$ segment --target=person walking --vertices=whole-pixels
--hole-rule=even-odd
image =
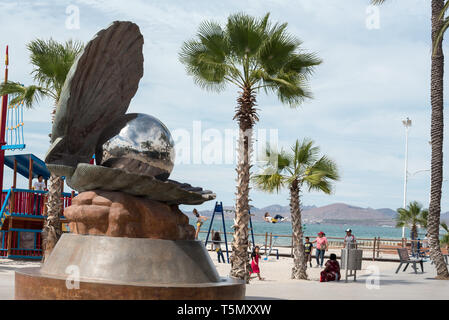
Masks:
[[[212,250],[216,252],[217,254],[218,263],[220,263],[222,259],[223,263],[225,263],[225,260],[224,255],[221,249],[221,239],[219,231],[215,232],[212,241]]]
[[[316,248],[316,258],[317,266],[315,267],[323,267],[325,251],[326,251],[328,244],[328,242],[324,232],[321,231],[318,233],[318,237],[311,243],[317,243]]]

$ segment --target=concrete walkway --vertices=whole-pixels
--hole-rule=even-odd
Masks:
[[[399,264],[395,262],[363,261],[362,270],[357,272],[357,282],[351,279],[347,281],[320,283],[319,276],[322,268],[315,268],[315,261],[312,262],[314,267],[307,269],[309,280],[290,280],[292,259],[282,257],[278,260],[272,258],[260,261],[261,276],[266,279],[262,282],[255,277],[246,288],[247,299],[269,299],[318,300],[322,299],[327,300],[341,299],[350,300],[385,299],[389,300],[400,299],[449,299],[449,281],[435,280],[436,273],[434,267],[428,262],[424,263],[424,274],[419,271],[416,275],[410,265],[404,273],[401,269],[397,275],[395,271]],[[230,264],[217,263],[215,254],[210,255],[221,276],[229,275]]]
[[[323,300],[375,300],[379,299],[386,300],[393,300],[404,299],[408,300],[425,299],[449,299],[449,281],[434,280],[435,272],[433,266],[430,270],[424,273],[413,274],[412,270],[395,274],[393,269],[383,271],[378,275],[362,275],[358,277],[356,282],[349,280],[347,284],[346,281],[321,283],[317,280],[307,281],[292,281],[280,284],[270,281],[265,281],[252,280],[251,284],[247,286],[247,299],[264,299]],[[429,270],[429,265],[426,266]]]
[[[290,258],[280,258],[280,260],[271,259],[261,263],[262,276],[268,278],[262,282],[254,278],[247,287],[247,299],[263,300],[268,299],[284,299],[305,300],[312,299],[327,300],[342,299],[349,300],[372,299],[384,299],[388,300],[401,299],[449,299],[449,281],[434,280],[435,271],[431,263],[425,263],[425,272],[416,274],[410,268],[405,272],[394,273],[398,263],[381,262],[371,263],[363,261],[363,270],[359,272],[357,281],[320,283],[318,279],[320,268],[308,268],[309,281],[299,281],[289,279],[292,262]],[[0,259],[0,300],[14,299],[14,271],[25,267],[40,266],[39,262],[19,261]],[[215,255],[210,255],[216,264],[217,269],[222,276],[229,274],[230,265],[216,262]]]
[[[10,300],[14,299],[14,272],[22,268],[31,267],[35,267],[40,266],[40,262],[26,261],[15,260],[5,259],[0,259],[0,300]]]

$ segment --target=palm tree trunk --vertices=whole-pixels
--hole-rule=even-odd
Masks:
[[[442,42],[436,43],[437,36],[443,22],[438,18],[444,6],[444,0],[432,0],[432,47],[437,46],[435,52],[432,56],[431,75],[431,106],[432,110],[431,117],[431,190],[428,220],[429,246],[430,250],[430,256],[436,267],[437,273],[437,278],[444,279],[449,279],[449,273],[441,251],[439,238],[441,194],[443,175],[443,138],[444,126],[443,103],[444,56],[442,46]]]
[[[49,257],[52,251],[62,234],[62,226],[60,220],[62,209],[62,204],[61,200],[62,194],[62,189],[64,182],[62,178],[51,173],[48,183],[48,193],[46,219],[44,222],[42,233],[43,243],[43,251],[42,262]],[[57,103],[56,101],[51,113],[51,122],[54,123],[56,113]],[[49,135],[51,144],[52,137],[50,133]]]
[[[411,249],[413,253],[416,253],[417,245],[416,238],[417,240],[417,228],[416,224],[412,224],[411,230],[410,233],[410,237],[412,241],[411,242]]]
[[[49,193],[48,191],[47,211],[47,215],[46,219],[44,223],[43,232],[43,261],[48,258],[56,244],[62,234],[62,230],[61,226],[60,217],[62,209],[61,195],[63,180],[58,176],[51,174],[48,185]]]
[[[258,120],[255,108],[256,100],[251,88],[246,88],[237,100],[238,104],[234,118],[238,120],[239,126],[238,154],[237,175],[237,186],[235,210],[235,214],[234,235],[232,244],[231,265],[231,277],[249,281],[250,264],[248,250],[248,234],[249,212],[249,195],[250,169],[251,167],[250,160],[252,149],[252,130],[254,123]]]
[[[306,271],[307,267],[305,256],[303,241],[303,236],[302,223],[300,201],[299,196],[300,190],[299,185],[297,180],[294,180],[290,187],[290,209],[292,220],[293,253],[294,263],[292,270],[292,274],[291,278],[299,280],[302,279],[307,280],[307,275]]]

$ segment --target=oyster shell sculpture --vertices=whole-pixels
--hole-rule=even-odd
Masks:
[[[102,30],[88,43],[71,68],[67,76],[61,95],[52,129],[51,144],[45,158],[46,165],[53,174],[66,177],[67,185],[80,192],[92,190],[119,191],[171,204],[199,204],[215,198],[215,194],[211,191],[168,179],[174,165],[175,154],[173,141],[170,132],[164,124],[153,116],[142,114],[126,114],[131,100],[137,91],[139,82],[143,74],[143,37],[137,25],[126,21],[115,21],[106,29]],[[95,153],[96,165],[88,164]]]

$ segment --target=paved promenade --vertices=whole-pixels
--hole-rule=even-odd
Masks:
[[[449,299],[449,281],[434,280],[435,271],[431,263],[425,263],[425,272],[416,274],[410,267],[404,272],[394,273],[398,264],[391,262],[379,262],[363,261],[363,270],[359,272],[357,281],[321,283],[318,281],[321,268],[308,268],[309,281],[299,281],[289,279],[291,270],[292,259],[283,257],[277,260],[272,256],[268,261],[262,260],[260,265],[261,273],[265,280],[261,281],[253,279],[247,287],[247,299],[296,299],[300,300],[315,299],[323,299],[327,300],[340,299],[354,300],[363,299]],[[0,300],[14,299],[14,271],[24,267],[39,266],[39,262],[17,261],[0,259]],[[215,253],[211,253],[211,257],[221,275],[226,276],[229,272],[230,264],[217,263]]]

